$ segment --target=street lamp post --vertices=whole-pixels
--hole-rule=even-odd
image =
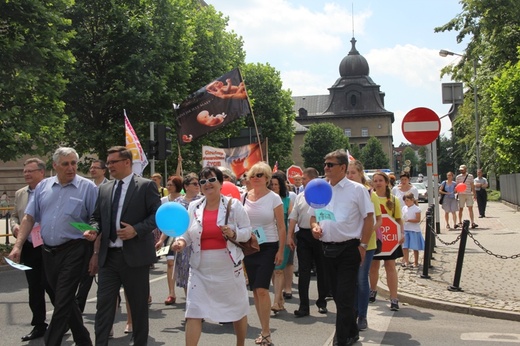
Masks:
[[[476,159],[477,169],[481,168],[480,167],[480,154],[479,123],[478,107],[477,90],[477,72],[476,67],[477,63],[476,59],[473,59],[473,81],[474,85],[473,86],[474,96],[475,118],[475,129]],[[444,49],[439,51],[439,55],[443,57],[449,56],[447,55],[464,57],[464,55],[445,50]]]

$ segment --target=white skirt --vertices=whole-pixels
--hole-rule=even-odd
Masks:
[[[202,318],[211,320],[215,322],[232,322],[237,321],[248,314],[250,309],[248,296],[242,263],[235,266],[227,249],[220,249],[216,250],[205,250],[201,251],[201,260],[199,268],[190,268],[187,290],[187,297],[185,318]]]

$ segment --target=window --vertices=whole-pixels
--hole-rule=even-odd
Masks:
[[[344,134],[346,137],[350,137],[352,136],[351,129],[352,128],[348,128],[344,129]]]
[[[364,137],[369,137],[368,130],[368,128],[362,128],[361,132],[361,136]]]

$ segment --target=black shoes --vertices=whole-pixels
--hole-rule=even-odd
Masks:
[[[33,329],[30,333],[26,335],[21,338],[22,341],[27,341],[43,337],[46,331],[47,327],[48,326],[37,326],[33,328]]]
[[[292,293],[289,293],[283,292],[283,298],[287,300],[292,299]]]
[[[318,307],[318,312],[321,314],[326,314],[328,311],[326,307]]]
[[[359,334],[355,335],[357,336],[347,338],[345,343],[342,344],[338,343],[336,336],[337,335],[334,335],[333,342],[333,346],[350,346],[356,343],[359,339]]]
[[[303,310],[299,309],[294,311],[294,315],[299,318],[300,317],[310,316],[309,315],[309,311],[307,310]]]

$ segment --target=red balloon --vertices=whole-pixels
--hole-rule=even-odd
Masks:
[[[235,198],[239,200],[240,200],[240,192],[237,186],[232,183],[228,181],[224,181],[222,186],[221,193],[226,196]]]
[[[457,184],[455,189],[457,193],[462,193],[466,191],[466,184],[464,183],[461,183]]]

